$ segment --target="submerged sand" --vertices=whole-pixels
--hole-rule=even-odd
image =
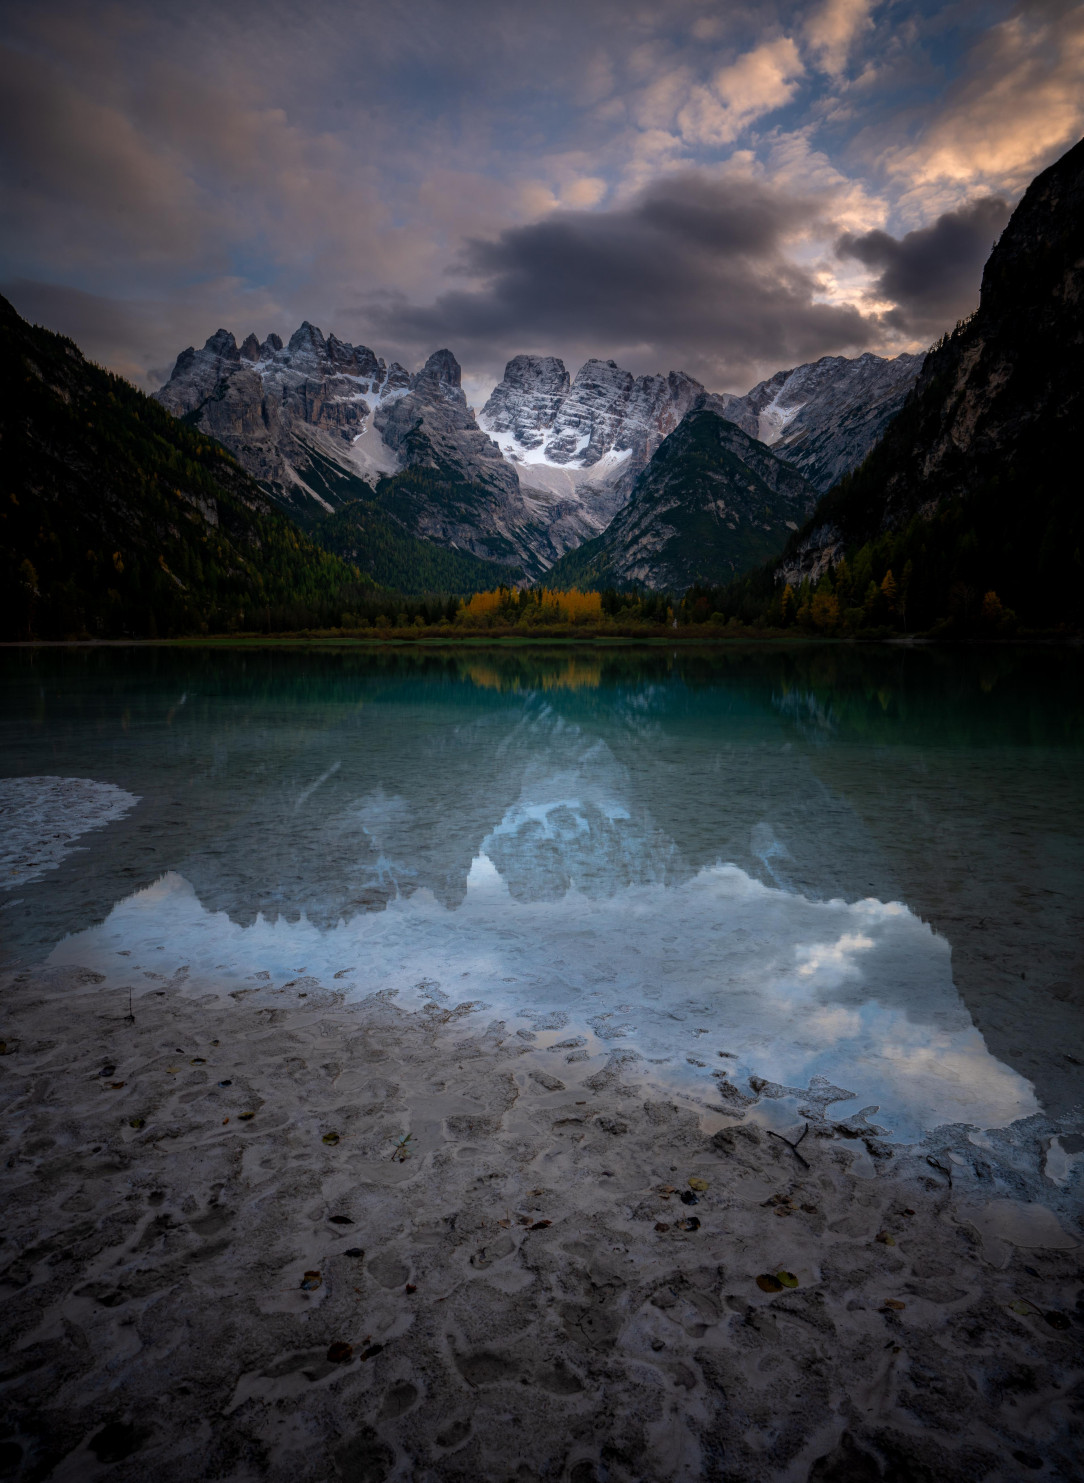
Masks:
[[[476,1005],[399,1008],[392,993],[349,1002],[340,988],[313,979],[219,995],[187,991],[182,977],[125,1001],[85,968],[9,972],[2,990],[3,1207],[0,1477],[66,1480],[442,1480],[709,1480],[843,1483],[1081,1478],[1083,1122],[1031,1117],[999,1132],[944,1126],[915,1146],[893,1145],[860,1118],[847,1120],[815,1086],[785,1132],[797,1151],[756,1120],[772,1085],[725,1087],[712,1111],[656,1080],[649,1064],[622,1051],[588,1055],[573,1034],[498,1020]]]

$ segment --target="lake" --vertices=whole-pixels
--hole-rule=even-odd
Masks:
[[[703,1109],[742,1110],[752,1076],[782,1118],[818,1092],[831,1117],[871,1127],[904,1141],[949,1121],[994,1128],[1041,1110],[1057,1116],[1080,1102],[1084,1048],[1084,659],[1078,649],[852,646],[582,647],[347,650],[138,648],[7,650],[2,662],[0,931],[4,964],[81,964],[102,976],[96,991],[111,1010],[161,982],[221,995],[272,984],[293,997],[316,984],[472,1012],[560,1058],[631,1059]]]

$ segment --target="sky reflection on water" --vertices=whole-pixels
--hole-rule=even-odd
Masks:
[[[465,670],[326,669],[326,679],[284,665],[262,695],[204,664],[203,675],[162,686],[131,742],[73,722],[70,705],[56,761],[139,798],[126,819],[82,836],[82,848],[19,896],[19,931],[37,930],[52,963],[82,963],[139,992],[184,970],[187,989],[226,991],[311,977],[358,995],[394,988],[407,1008],[434,994],[488,1005],[470,1026],[504,1018],[510,1036],[555,1009],[568,1015],[567,1030],[538,1032],[535,1047],[583,1033],[591,1056],[629,1049],[709,1105],[718,1099],[715,1072],[744,1087],[749,1074],[802,1088],[817,1074],[856,1094],[829,1112],[840,1119],[876,1103],[874,1122],[907,1139],[948,1120],[995,1126],[1039,1110],[1031,1078],[991,1052],[954,980],[954,948],[912,899],[908,830],[915,830],[934,870],[946,869],[928,803],[946,811],[945,760],[991,799],[986,828],[998,827],[1006,765],[1065,769],[1065,740],[1019,737],[1019,713],[989,712],[1012,735],[979,737],[968,707],[914,717],[929,697],[913,684],[908,718],[886,685],[797,685],[770,655],[691,683],[655,657],[608,680],[598,660],[559,663],[538,677],[477,656]],[[854,740],[855,713],[868,715],[873,736]],[[976,811],[971,800],[954,821],[970,827]]]

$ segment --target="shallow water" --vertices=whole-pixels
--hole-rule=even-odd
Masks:
[[[352,654],[143,650],[9,652],[4,659],[0,772],[3,955],[6,962],[79,963],[104,974],[103,1004],[169,981],[200,992],[335,981],[350,996],[395,990],[402,1005],[480,1003],[470,1025],[499,1020],[553,1058],[633,1052],[687,1095],[720,1106],[719,1077],[747,1091],[750,1074],[800,1090],[818,1075],[852,1095],[827,1106],[836,1119],[876,1106],[868,1120],[904,1140],[946,1121],[996,1127],[1038,1110],[1059,1113],[1081,1102],[1081,916],[1084,899],[1084,712],[1081,655],[1074,651],[730,648],[712,651],[566,649]]]

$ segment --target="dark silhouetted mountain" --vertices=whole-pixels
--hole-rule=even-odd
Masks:
[[[1035,179],[1013,214],[984,269],[979,309],[930,351],[912,395],[864,465],[824,497],[809,523],[790,543],[776,575],[795,585],[807,578],[816,581],[846,554],[851,571],[860,562],[878,584],[889,569],[900,591],[895,615],[909,627],[925,628],[941,619],[966,624],[979,619],[988,592],[1033,624],[1081,624],[1084,569],[1084,502],[1079,464],[1080,429],[1084,418],[1084,141]],[[767,573],[749,586],[748,605],[763,600],[773,574]]]
[[[661,443],[635,485],[629,501],[601,535],[558,561],[548,579],[553,585],[586,587],[633,586],[681,592],[694,583],[720,584],[778,553],[816,503],[816,491],[796,470],[707,405],[688,413],[675,431]]]

